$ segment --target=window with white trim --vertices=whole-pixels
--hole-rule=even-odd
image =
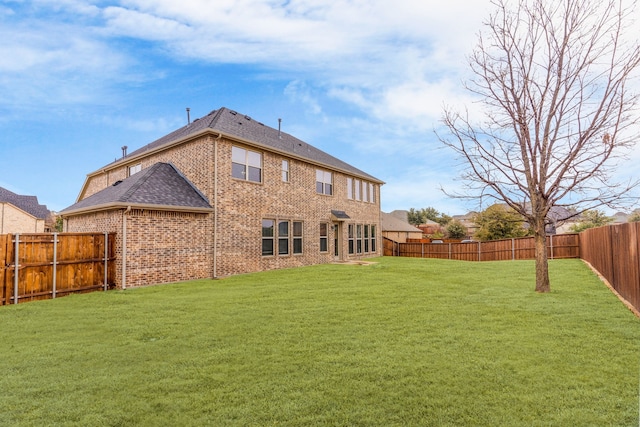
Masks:
[[[349,199],[353,199],[353,179],[349,177],[347,177],[347,198]]]
[[[317,169],[316,172],[316,192],[320,194],[331,195],[333,194],[332,189],[333,186],[332,181],[332,173],[328,171]]]
[[[289,161],[287,160],[282,160],[282,181],[285,182],[289,182],[290,178]]]
[[[234,146],[232,148],[232,177],[253,182],[262,182],[262,153],[257,152]]]
[[[137,163],[139,164],[133,165],[128,167],[128,176],[134,175],[136,173],[140,172],[142,168],[141,165],[141,163]]]

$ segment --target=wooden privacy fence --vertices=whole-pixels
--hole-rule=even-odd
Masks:
[[[611,285],[623,298],[640,311],[640,223],[634,222],[589,229],[580,233],[580,244],[581,258],[590,263]]]
[[[0,235],[0,305],[13,304],[20,302],[53,298],[71,293],[80,293],[109,288],[115,281],[115,233],[49,233],[45,234],[30,234]]]
[[[457,243],[398,243],[386,238],[384,240],[384,255],[426,258],[435,258],[470,261],[487,261],[529,259],[535,259],[535,245],[533,236],[524,238],[508,239],[483,242]],[[572,258],[580,258],[580,239],[578,234],[565,234],[559,235],[547,236],[547,250],[549,259]]]

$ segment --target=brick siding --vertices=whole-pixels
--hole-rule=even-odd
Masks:
[[[128,166],[141,163],[143,169],[159,162],[172,162],[207,198],[218,214],[185,214],[164,212],[132,211],[128,213],[127,236],[127,284],[148,284],[208,277],[217,277],[280,268],[288,268],[334,261],[331,210],[345,211],[351,218],[341,224],[340,249],[343,260],[374,256],[382,254],[382,244],[380,228],[380,197],[379,184],[375,185],[375,204],[347,199],[347,175],[333,171],[333,196],[316,194],[316,169],[330,170],[300,160],[222,139],[216,141],[210,135],[196,139],[121,165],[117,168],[90,176],[85,186],[84,198],[126,177]],[[303,221],[303,255],[262,256],[262,219]],[[231,176],[231,149],[233,145],[263,153],[262,184],[236,179]],[[122,209],[117,213],[93,214],[67,218],[69,231],[116,231],[120,240]],[[377,248],[372,254],[348,255],[347,224],[375,224]],[[329,252],[320,252],[320,222],[329,224]],[[289,160],[290,182],[282,182],[282,159]],[[90,215],[98,215],[89,220]]]

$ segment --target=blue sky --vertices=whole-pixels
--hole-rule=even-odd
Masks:
[[[402,0],[394,2],[378,0],[200,0],[44,1],[0,0],[0,185],[20,194],[35,195],[52,210],[60,210],[74,203],[87,174],[120,157],[123,144],[132,151],[186,124],[186,107],[190,107],[192,120],[220,107],[229,107],[275,128],[281,117],[283,130],[385,181],[381,198],[383,211],[431,206],[450,215],[477,208],[446,197],[439,187],[455,191],[459,170],[452,152],[445,150],[434,135],[444,105],[472,105],[461,85],[467,71],[465,56],[470,53],[490,5],[489,0]]]

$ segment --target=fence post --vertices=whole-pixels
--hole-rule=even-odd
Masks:
[[[14,249],[15,253],[14,264],[14,304],[18,304],[18,300],[19,266],[19,233],[15,233],[15,245]]]
[[[478,242],[478,261],[481,261],[481,242]]]
[[[553,235],[550,235],[550,257],[553,261],[554,257],[554,253],[553,240]]]
[[[424,243],[421,243],[421,258],[424,258]]]
[[[449,251],[448,255],[448,259],[451,260],[452,258],[452,244],[450,241],[449,244],[448,251]]]
[[[512,260],[515,260],[515,240],[514,238],[510,239],[512,240]]]
[[[57,273],[57,241],[58,243],[57,237],[57,233],[53,233],[53,267],[52,290],[52,299],[56,299]]]
[[[108,232],[104,232],[104,291],[108,290],[107,289],[107,285],[108,277],[107,275],[108,271]]]

